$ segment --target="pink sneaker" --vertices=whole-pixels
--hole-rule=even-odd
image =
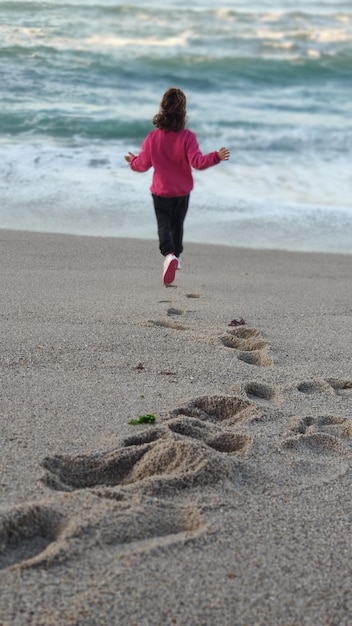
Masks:
[[[171,254],[167,255],[164,262],[163,281],[164,284],[170,284],[174,281],[177,267],[178,267],[178,261],[175,255],[174,254]]]

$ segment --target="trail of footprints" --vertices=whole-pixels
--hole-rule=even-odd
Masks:
[[[249,487],[255,490],[255,478],[251,477],[251,461],[256,460],[256,469],[262,476],[266,473],[269,483],[280,482],[277,462],[269,463],[275,451],[269,438],[262,459],[252,435],[255,425],[263,420],[275,421],[279,393],[276,388],[263,382],[253,381],[244,384],[240,395],[208,396],[197,398],[173,410],[161,425],[149,427],[123,439],[117,448],[105,452],[74,456],[58,455],[45,458],[42,463],[45,473],[42,480],[46,486],[61,494],[55,505],[32,503],[0,512],[0,568],[37,566],[71,558],[74,551],[78,552],[87,530],[95,535],[97,544],[128,551],[130,544],[148,550],[154,543],[158,546],[199,536],[205,529],[197,506],[187,506],[161,499],[186,488],[211,486],[224,479],[237,483],[249,471]],[[318,476],[332,479],[331,467],[325,459],[333,458],[335,474],[346,471],[346,454],[351,449],[352,423],[349,419],[336,416],[308,416],[292,419],[287,433],[278,431],[281,442],[278,450],[293,480],[300,480],[300,466],[306,474],[308,461],[316,474],[316,463],[320,463]],[[267,351],[269,347],[256,329],[237,327],[220,338],[223,346],[238,351],[238,358],[249,364],[267,366],[273,363]],[[337,379],[315,380],[298,383],[297,392],[307,395],[321,393],[341,395],[352,393],[352,382]],[[167,315],[174,317],[182,315],[183,310],[170,308]],[[183,329],[182,325],[172,322],[169,328]],[[72,503],[76,503],[78,514],[72,516]]]
[[[185,406],[173,411],[163,425],[149,428],[140,433],[124,439],[117,449],[98,455],[84,455],[73,458],[66,456],[56,456],[45,459],[42,466],[46,469],[45,483],[52,488],[66,491],[101,486],[134,486],[146,493],[156,494],[172,488],[180,488],[213,483],[231,474],[234,462],[229,457],[232,453],[245,452],[250,445],[251,440],[248,436],[234,433],[229,427],[243,420],[254,411],[250,403],[235,397],[207,397],[198,399]]]
[[[269,344],[261,338],[259,330],[252,328],[239,327],[234,329],[228,330],[226,335],[221,338],[223,345],[229,348],[235,349],[238,353],[238,359],[251,365],[262,366],[268,367],[272,365],[273,361],[267,352]]]
[[[59,455],[45,458],[42,463],[45,473],[42,480],[51,489],[63,492],[56,502],[61,508],[39,503],[30,504],[0,513],[0,568],[37,566],[63,560],[79,550],[79,543],[89,527],[89,534],[95,533],[100,544],[118,547],[122,550],[131,543],[139,543],[142,549],[150,549],[150,538],[161,545],[195,537],[204,531],[204,524],[196,507],[163,501],[160,497],[190,487],[211,485],[225,478],[236,479],[236,459],[245,456],[251,448],[252,440],[250,436],[236,431],[234,427],[250,418],[256,410],[250,401],[233,396],[206,396],[197,399],[173,411],[161,426],[148,428],[122,440],[116,449],[104,453],[73,456]],[[76,520],[69,512],[75,502],[79,512]],[[74,491],[76,500],[71,500]]]
[[[273,358],[267,353],[270,348],[270,344],[261,338],[259,330],[241,326],[227,331],[227,334],[219,338],[222,345],[235,351],[239,360],[250,365],[268,367],[273,364]],[[167,313],[168,319],[147,320],[149,325],[183,331],[191,329],[190,327],[176,321],[173,318],[184,315],[185,310],[173,307],[168,307]],[[186,298],[200,298],[200,294],[186,294]],[[171,301],[161,301],[161,303],[171,304]]]
[[[39,503],[31,503],[0,513],[0,568],[37,566],[71,558],[74,551],[79,552],[79,546],[88,527],[90,535],[94,533],[99,544],[128,550],[131,543],[140,545],[142,549],[150,549],[150,540],[156,541],[158,546],[197,536],[205,530],[198,508],[163,501],[160,497],[187,488],[209,486],[227,478],[235,483],[253,454],[253,439],[243,428],[259,419],[263,411],[262,402],[269,405],[268,413],[272,413],[278,390],[269,385],[254,381],[245,384],[243,396],[206,396],[198,398],[172,411],[162,425],[145,429],[122,440],[118,448],[102,453],[73,456],[58,455],[45,458],[42,463],[45,473],[42,480],[51,489],[63,492],[60,500],[61,508]],[[315,458],[326,459],[331,454],[343,463],[345,453],[344,444],[352,442],[352,422],[346,418],[333,416],[294,418],[282,440],[281,451],[289,457],[304,460],[303,470],[307,474],[307,458],[312,460],[312,468],[316,473]],[[334,381],[334,390],[351,390],[352,386],[349,381]],[[70,512],[73,491],[80,514],[75,519]],[[268,472],[268,450],[260,473]],[[291,471],[299,479],[299,466],[296,462]],[[298,386],[298,391],[311,389],[310,384]],[[269,467],[268,481],[273,480]],[[82,517],[83,509],[89,512]],[[126,526],[126,514],[129,522]]]

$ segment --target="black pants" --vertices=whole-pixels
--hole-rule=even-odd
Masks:
[[[183,225],[187,213],[190,195],[178,197],[170,198],[163,197],[152,194],[157,222],[158,228],[159,246],[161,253],[165,256],[171,253],[179,257],[183,250]]]

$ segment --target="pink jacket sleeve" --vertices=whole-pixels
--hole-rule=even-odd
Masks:
[[[207,169],[208,168],[219,163],[220,161],[217,151],[211,152],[207,154],[203,154],[200,149],[198,143],[195,133],[190,132],[187,139],[186,149],[189,162],[192,168],[199,170]]]
[[[130,164],[131,169],[138,172],[145,172],[152,167],[152,160],[151,155],[149,135],[148,134],[143,143],[141,149],[138,155],[134,158]]]

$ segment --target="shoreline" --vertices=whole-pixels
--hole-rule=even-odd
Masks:
[[[312,254],[346,256],[348,257],[352,255],[352,247],[351,252],[323,249],[307,249],[296,247],[277,247],[255,246],[234,244],[215,241],[211,242],[201,239],[189,239],[187,236],[184,243],[185,247],[194,246],[227,248],[239,250],[265,252],[296,254]],[[141,235],[132,236],[128,234],[124,235],[119,234],[113,235],[85,233],[77,233],[64,231],[48,230],[36,230],[21,228],[0,228],[0,233],[25,233],[35,235],[66,237],[89,238],[95,239],[140,241],[149,243],[153,242],[157,247],[158,243],[157,235],[155,229],[149,236]]]
[[[1,626],[14,625],[183,624],[342,625],[348,626],[352,610],[350,521],[351,517],[352,383],[350,346],[352,342],[352,255],[261,250],[186,243],[183,264],[172,288],[161,285],[162,259],[155,241],[0,230],[0,251],[2,307],[0,321],[3,434],[0,506]],[[131,427],[130,420],[144,414],[155,414],[157,423]],[[245,325],[229,326],[232,319],[245,318]]]

